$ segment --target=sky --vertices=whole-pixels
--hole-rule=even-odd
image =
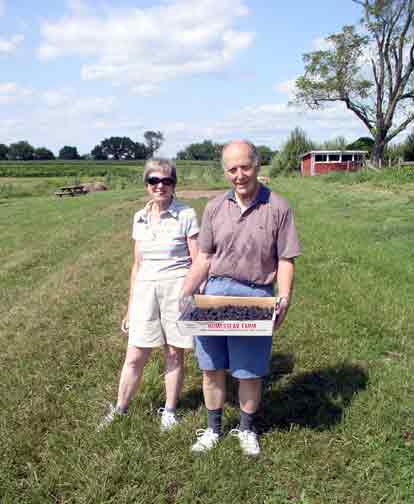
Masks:
[[[361,16],[360,8],[351,0],[290,0],[62,0],[0,0],[0,144],[26,140],[36,147],[44,146],[57,153],[63,145],[76,145],[80,154],[88,153],[105,138],[112,136],[127,136],[143,143],[143,133],[148,130],[161,131],[166,139],[159,154],[171,157],[191,143],[207,139],[220,143],[237,138],[246,138],[259,145],[280,148],[292,129],[299,125],[315,141],[328,140],[340,135],[352,141],[369,133],[355,116],[340,104],[333,104],[323,110],[311,111],[290,104],[294,81],[303,71],[303,54],[318,49],[327,35],[338,31],[346,24],[356,23]]]

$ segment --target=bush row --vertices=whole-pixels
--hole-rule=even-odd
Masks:
[[[20,162],[6,161],[0,163],[0,177],[33,177],[88,176],[98,176],[102,177],[110,173],[117,176],[133,177],[142,175],[144,162],[136,161],[55,161],[32,161]],[[222,177],[221,163],[192,161],[179,161],[177,164],[178,174],[183,178],[198,178],[201,170],[204,177],[215,180]]]

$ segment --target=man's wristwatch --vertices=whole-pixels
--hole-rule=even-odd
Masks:
[[[289,303],[289,298],[286,296],[278,296],[276,299],[276,305],[279,305],[280,304],[282,300],[286,301],[287,306]]]

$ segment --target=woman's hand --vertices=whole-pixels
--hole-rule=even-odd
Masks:
[[[128,333],[129,329],[129,315],[128,312],[122,320],[121,325],[121,331],[126,334]]]

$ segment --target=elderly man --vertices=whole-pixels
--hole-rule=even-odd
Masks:
[[[199,253],[184,282],[182,293],[183,298],[192,295],[207,278],[205,294],[214,295],[249,296],[273,296],[275,281],[278,293],[276,329],[280,326],[286,316],[292,293],[294,274],[294,258],[300,254],[300,246],[293,219],[292,211],[284,199],[259,183],[257,179],[260,166],[259,156],[253,144],[244,140],[236,140],[224,146],[222,154],[222,163],[225,176],[234,189],[210,201],[205,210],[199,238]],[[225,374],[227,369],[239,382],[240,426],[231,432],[238,437],[242,451],[249,455],[259,455],[260,448],[254,426],[254,418],[261,399],[262,380],[269,372],[272,341],[272,336],[210,336],[196,337],[196,353],[200,367],[203,371],[203,394],[208,413],[208,428],[197,431],[198,439],[192,447],[192,452],[204,452],[214,447],[222,435],[222,418],[225,399]]]

